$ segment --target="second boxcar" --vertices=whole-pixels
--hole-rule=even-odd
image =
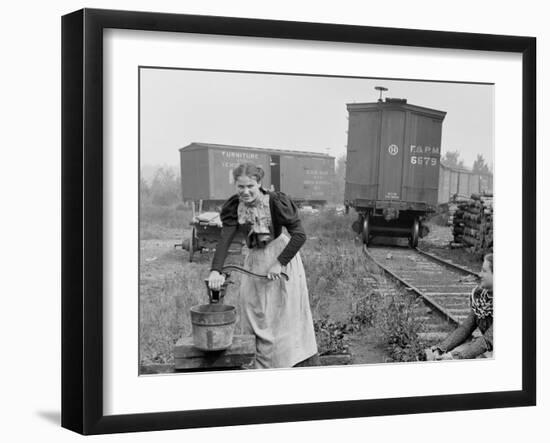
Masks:
[[[457,197],[469,197],[473,194],[492,194],[493,186],[493,176],[489,173],[477,173],[464,168],[451,167],[441,164],[440,169],[438,203],[443,204],[448,202]]]
[[[362,235],[363,242],[367,244],[372,237],[376,235],[408,237],[411,245],[415,247],[423,231],[421,224],[426,214],[434,211],[438,201],[440,154],[442,127],[446,112],[409,104],[406,99],[388,99],[372,103],[360,103],[348,104],[349,121],[345,189],[345,206],[355,208],[358,218],[352,227]]]
[[[325,154],[300,151],[269,149],[202,143],[193,143],[180,149],[181,185],[183,200],[202,200],[205,208],[215,209],[234,192],[232,170],[243,162],[250,162],[261,166],[265,173],[262,185],[266,188],[284,192],[299,204],[323,205],[332,198],[334,174],[334,157]]]

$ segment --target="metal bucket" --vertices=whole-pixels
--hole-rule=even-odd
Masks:
[[[190,309],[192,326],[193,343],[196,348],[206,351],[219,351],[229,348],[232,344],[236,319],[236,308],[230,305],[218,304],[196,305]]]

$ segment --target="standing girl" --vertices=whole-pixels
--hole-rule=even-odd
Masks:
[[[270,192],[261,187],[261,183],[264,173],[261,167],[248,163],[239,165],[233,172],[237,192],[224,203],[221,211],[222,231],[213,260],[209,280],[209,287],[218,291],[226,279],[221,272],[231,242],[238,230],[245,234],[248,251],[245,257],[245,268],[253,273],[267,275],[268,280],[261,280],[246,274],[242,276],[240,288],[240,310],[244,333],[256,335],[256,368],[273,368],[290,367],[313,361],[317,358],[317,348],[304,270],[299,251],[306,238],[296,207],[290,198],[281,192]],[[288,282],[279,277],[283,270],[289,277]],[[290,238],[283,233],[284,226]]]

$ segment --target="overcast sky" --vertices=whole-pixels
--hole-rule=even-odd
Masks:
[[[448,112],[443,123],[442,151],[459,150],[465,165],[470,168],[477,154],[482,154],[489,164],[493,163],[494,115],[493,85],[482,85],[377,79],[330,78],[324,77],[154,69],[141,69],[141,166],[146,167],[165,165],[179,167],[179,148],[194,142],[199,142],[328,153],[337,157],[345,153],[347,141],[347,116],[346,103],[375,102],[379,97],[373,86],[380,85],[388,88],[387,97],[404,98],[411,104]]]

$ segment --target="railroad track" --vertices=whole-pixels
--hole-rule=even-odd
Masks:
[[[438,257],[416,248],[393,246],[372,246],[368,248],[364,245],[362,250],[375,264],[409,290],[421,298],[423,302],[415,311],[415,318],[423,323],[425,332],[420,335],[428,341],[439,341],[453,328],[466,318],[470,308],[469,297],[478,280],[478,274],[470,270],[446,261]],[[387,287],[377,288],[384,293],[391,293],[396,290],[386,283]]]

